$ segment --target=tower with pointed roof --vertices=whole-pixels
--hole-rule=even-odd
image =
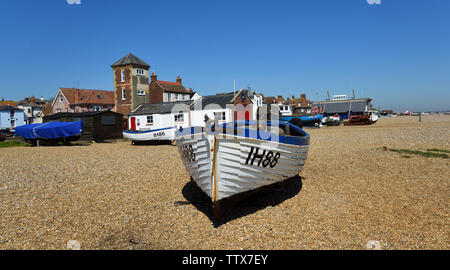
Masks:
[[[134,55],[129,53],[111,65],[114,76],[114,95],[115,111],[121,113],[126,117],[131,111],[141,104],[148,103],[150,98],[149,95],[149,71],[150,65],[145,62]]]

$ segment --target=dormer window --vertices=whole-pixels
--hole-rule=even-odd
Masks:
[[[145,96],[145,91],[143,90],[137,90],[137,94],[140,96]]]
[[[145,74],[145,70],[143,69],[138,68],[136,71],[137,75],[144,76]]]
[[[97,95],[98,99],[100,99],[101,101],[102,97],[101,95]]]
[[[121,82],[125,82],[125,71],[123,70],[121,70]]]

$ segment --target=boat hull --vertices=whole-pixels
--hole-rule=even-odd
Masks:
[[[309,136],[300,145],[285,143],[276,140],[270,141],[249,137],[242,134],[208,134],[204,132],[180,134],[176,137],[177,146],[184,165],[192,179],[202,191],[210,197],[213,204],[213,210],[220,201],[256,190],[282,181],[291,177],[298,176],[305,164],[309,147]]]
[[[153,130],[141,131],[132,131],[124,130],[123,133],[123,137],[129,140],[134,141],[159,141],[157,140],[166,141],[173,141],[175,138],[175,127],[171,127],[169,128],[157,129]]]

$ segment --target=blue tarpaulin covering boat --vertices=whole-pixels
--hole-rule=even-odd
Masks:
[[[83,132],[83,128],[82,121],[77,121],[75,122],[50,122],[38,124],[32,124],[16,127],[16,136],[19,136],[29,140],[46,139],[62,139],[74,136],[79,136]]]

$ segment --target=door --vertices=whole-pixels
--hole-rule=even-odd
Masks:
[[[130,130],[136,130],[136,119],[135,117],[131,117],[130,120]]]
[[[248,111],[235,111],[235,120],[251,120],[251,118],[250,111],[246,110]]]

